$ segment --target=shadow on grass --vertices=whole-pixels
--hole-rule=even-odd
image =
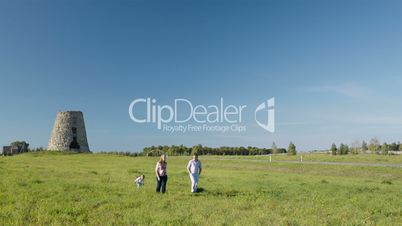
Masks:
[[[202,193],[213,196],[218,197],[233,197],[238,196],[244,194],[240,192],[235,190],[215,190],[209,191],[211,190],[205,191],[207,190],[202,189]],[[200,193],[200,187],[198,191],[197,193]]]

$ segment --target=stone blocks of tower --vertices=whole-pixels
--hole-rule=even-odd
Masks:
[[[85,124],[83,114],[81,111],[66,111],[64,112],[58,112],[54,125],[49,141],[48,146],[48,150],[57,151],[69,151],[86,152],[90,152],[88,143],[87,138]]]

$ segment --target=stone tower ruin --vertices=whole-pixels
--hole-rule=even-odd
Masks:
[[[59,112],[57,115],[51,135],[49,141],[48,146],[48,150],[61,151],[71,151],[86,152],[90,152],[88,144],[83,114],[81,111],[67,111],[63,112]]]

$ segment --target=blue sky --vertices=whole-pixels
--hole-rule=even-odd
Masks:
[[[389,142],[402,140],[402,95],[400,91],[402,86],[402,1],[225,1],[40,1],[16,1],[0,0],[0,81],[2,93],[0,97],[0,145],[6,145],[14,140],[26,140],[34,147],[46,147],[57,111],[77,109],[84,112],[90,148],[94,150],[110,150],[141,151],[144,146],[171,144],[222,146],[248,146],[271,147],[273,140],[280,146],[286,146],[292,140],[300,150],[328,148],[332,142],[352,143],[356,140],[368,140],[373,137]],[[154,97],[162,104],[169,104],[176,98],[186,98],[197,104],[217,104],[222,96],[230,104],[254,106],[271,97],[276,98],[276,132],[272,134],[254,125],[252,114],[246,115],[247,133],[201,133],[169,134],[156,130],[153,125],[137,124],[131,121],[128,114],[128,107],[132,99]]]

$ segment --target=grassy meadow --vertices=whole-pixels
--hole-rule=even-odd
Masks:
[[[190,194],[190,181],[185,169],[189,157],[168,157],[168,185],[166,194],[155,194],[155,184],[154,169],[157,157],[131,157],[101,154],[71,154],[56,152],[40,152],[0,158],[0,225],[156,225],[402,225],[402,168],[342,165],[322,165],[279,162],[244,161],[253,157],[239,157],[223,161],[220,157],[200,156],[204,169],[200,179],[201,193]],[[356,155],[352,162],[393,163],[402,164],[401,156]],[[145,174],[145,186],[142,190],[135,187],[133,181],[140,174]],[[342,161],[336,156],[322,156],[311,157],[318,161]],[[292,157],[280,156],[286,160]]]
[[[351,154],[345,155],[332,155],[328,153],[303,153],[302,156],[303,161],[312,162],[338,162],[359,163],[394,164],[402,164],[402,154],[396,155],[391,155],[369,154],[359,154],[355,155]],[[252,156],[213,156],[213,158],[227,159],[260,160],[269,160],[269,156],[265,155],[256,155]],[[300,152],[296,155],[278,154],[271,155],[272,161],[300,161],[301,157]]]

